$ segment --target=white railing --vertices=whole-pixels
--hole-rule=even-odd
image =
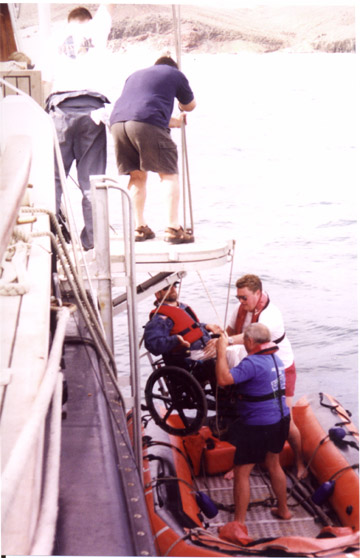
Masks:
[[[106,336],[109,346],[113,348],[113,312],[109,228],[108,203],[108,189],[114,189],[120,192],[122,199],[124,250],[124,258],[126,285],[126,300],[129,335],[130,381],[133,400],[134,441],[134,452],[136,462],[140,475],[142,471],[142,443],[141,420],[141,393],[137,311],[134,230],[134,223],[132,203],[130,196],[126,189],[122,188],[115,179],[100,175],[91,177],[91,182],[93,205],[94,237],[96,256],[98,290],[97,294]]]
[[[5,523],[20,482],[23,473],[26,467],[31,453],[38,440],[39,433],[43,427],[49,412],[51,417],[51,433],[47,457],[47,464],[52,466],[46,468],[44,489],[42,498],[45,505],[41,512],[39,522],[35,531],[36,554],[50,554],[52,549],[56,523],[59,477],[61,417],[62,375],[59,371],[67,323],[70,315],[68,307],[61,307],[58,313],[58,322],[44,377],[30,411],[29,417],[20,434],[12,450],[2,475],[2,487],[1,491],[2,507],[2,522]]]

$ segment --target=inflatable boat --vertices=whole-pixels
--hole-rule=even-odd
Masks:
[[[308,476],[300,482],[293,473],[293,453],[287,442],[281,454],[281,462],[287,476],[288,502],[292,515],[291,520],[279,520],[271,514],[274,499],[268,475],[263,466],[255,468],[251,476],[251,501],[248,511],[245,531],[234,519],[233,482],[228,473],[232,468],[235,447],[215,434],[211,417],[196,433],[181,436],[172,434],[159,427],[148,415],[143,415],[143,470],[145,497],[158,555],[167,556],[359,556],[359,519],[358,432],[347,411],[330,395],[321,393],[302,397],[293,408],[295,422],[300,430],[304,457],[308,470]],[[174,431],[181,430],[182,421],[179,415],[170,415],[167,426],[172,426]]]

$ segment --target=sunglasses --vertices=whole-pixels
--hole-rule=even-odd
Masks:
[[[242,301],[246,302],[247,300],[247,296],[237,295],[236,294],[236,298],[240,301]]]
[[[177,288],[179,286],[180,282],[179,283],[178,281],[174,283],[170,286],[165,287],[162,289],[161,290],[161,291],[165,291],[169,290],[173,287]]]

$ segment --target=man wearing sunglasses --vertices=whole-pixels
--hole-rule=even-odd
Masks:
[[[206,324],[199,321],[194,311],[188,306],[178,300],[177,282],[155,293],[156,298],[155,303],[156,308],[150,314],[150,318],[144,328],[144,341],[146,349],[155,356],[162,355],[166,365],[178,366],[193,371],[195,377],[202,383],[209,381],[213,388],[216,386],[214,359],[204,359],[203,349],[211,339],[211,334],[219,334],[224,331],[217,324]],[[194,367],[194,361],[199,361],[199,365]]]
[[[291,410],[293,398],[295,392],[296,372],[294,360],[294,356],[290,342],[286,335],[283,318],[281,313],[277,306],[271,302],[268,294],[263,290],[261,279],[256,275],[248,274],[243,276],[236,281],[237,294],[236,297],[240,303],[230,318],[226,331],[229,337],[229,344],[244,344],[244,331],[249,324],[258,322],[264,324],[270,330],[271,340],[279,346],[278,356],[284,364],[285,368],[286,384],[286,404]],[[306,475],[306,468],[302,459],[301,452],[301,440],[299,431],[292,419],[290,425],[289,442],[294,452],[297,470],[297,476],[300,478]]]

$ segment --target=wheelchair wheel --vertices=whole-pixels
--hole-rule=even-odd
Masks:
[[[207,406],[205,395],[199,382],[188,372],[181,368],[173,366],[165,366],[154,371],[148,378],[145,388],[145,396],[147,407],[152,417],[157,425],[168,433],[176,435],[185,435],[197,432],[202,426],[207,415]]]

